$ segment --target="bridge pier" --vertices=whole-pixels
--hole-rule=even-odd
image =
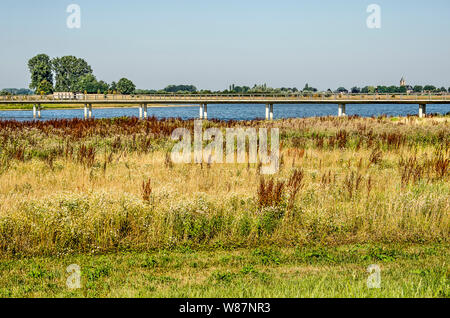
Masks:
[[[139,118],[141,121],[143,114],[143,105],[141,104],[139,104]]]
[[[88,105],[86,104],[84,104],[84,119],[86,120],[88,116]]]
[[[419,104],[419,118],[423,118],[426,117],[426,106],[428,105],[424,104]]]
[[[339,104],[338,113],[338,115],[339,117],[346,116],[346,104]]]
[[[273,104],[266,104],[265,113],[265,119],[268,120],[273,120]]]
[[[40,118],[41,118],[41,108],[40,104],[33,104],[33,119]]]
[[[199,109],[199,119],[203,119],[203,104],[200,104]]]
[[[93,114],[92,108],[92,104],[89,104],[89,109],[88,113],[89,119],[91,119]]]
[[[207,110],[207,104],[205,104],[207,103],[203,104],[203,110],[204,108],[203,117],[206,121],[208,119]]]
[[[148,117],[147,104],[143,104],[144,112],[144,119],[147,119]]]

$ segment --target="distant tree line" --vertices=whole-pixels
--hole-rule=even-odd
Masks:
[[[344,87],[339,87],[333,91],[334,90],[329,89],[323,93],[336,93],[369,94],[373,94],[377,93],[382,94],[403,94],[408,92],[421,93],[431,93],[450,92],[450,87],[448,90],[444,87],[438,88],[432,85],[418,86],[411,87],[413,86],[366,86],[362,88],[357,87],[353,87],[349,90]],[[290,88],[272,88],[267,86],[266,84],[262,85],[255,85],[251,88],[247,86],[240,86],[230,85],[228,89],[217,93],[269,93],[267,94],[276,93],[302,93],[306,94],[319,92],[318,90],[307,83],[303,89],[299,91],[296,87]]]
[[[109,84],[102,80],[98,81],[94,75],[91,67],[84,59],[73,56],[65,56],[52,59],[47,54],[39,54],[29,60],[28,65],[31,77],[31,82],[29,86],[36,94],[49,94],[55,92],[73,92],[106,94],[109,93],[132,94],[135,92],[136,88],[133,82],[126,78],[121,78],[117,83],[113,82]]]
[[[351,93],[356,94],[360,93],[367,94],[379,93],[382,94],[403,94],[408,92],[419,93],[433,93],[450,92],[450,87],[448,90],[444,87],[438,88],[432,85],[427,85],[423,86],[418,85],[414,86],[376,86],[378,87],[371,86],[367,86],[363,88],[353,87],[350,91]]]
[[[256,94],[260,93],[271,94],[311,94],[319,91],[307,83],[302,90],[292,87],[273,88],[263,84],[256,84],[252,86],[240,86],[233,84],[226,89],[221,91],[199,90],[193,85],[169,85],[163,89],[158,90],[150,89],[137,89],[133,82],[126,78],[121,78],[117,83],[113,81],[110,85],[103,80],[99,80],[94,76],[92,68],[84,59],[73,56],[64,56],[51,59],[47,54],[39,54],[29,60],[28,65],[31,77],[31,82],[29,86],[36,94],[49,94],[55,92],[63,92],[109,94],[119,93],[120,94],[152,94],[167,93],[200,94],[210,93],[219,94]],[[421,93],[437,93],[450,92],[450,87],[448,90],[444,87],[438,88],[432,85],[427,85],[423,86],[418,85],[414,86],[377,86],[353,87],[349,90],[344,87],[339,87],[333,91],[330,89],[324,92],[328,94],[335,93],[372,94],[376,93],[383,94],[403,94],[408,92]],[[0,92],[1,95],[18,95],[29,94],[32,92],[25,89],[5,89]]]
[[[413,86],[366,86],[362,88],[354,86],[349,90],[344,87],[339,87],[334,90],[328,89],[322,93],[338,93],[367,94],[373,94],[377,93],[382,94],[403,94],[408,92],[421,93],[433,93],[450,92],[450,88],[446,89],[445,87],[437,88],[433,85],[417,86],[411,87]],[[229,86],[229,88],[223,91],[219,91],[215,93],[265,93],[272,94],[295,93],[309,94],[318,92],[318,90],[307,83],[301,91],[295,87],[291,88],[273,88],[269,87],[265,84],[261,85],[255,85],[251,88],[247,86],[237,86],[233,84]]]
[[[32,95],[34,92],[32,90],[24,88],[6,88],[2,90],[1,89],[0,94],[1,96],[14,95]]]

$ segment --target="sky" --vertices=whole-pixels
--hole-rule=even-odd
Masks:
[[[305,83],[322,90],[330,88],[375,85],[399,85],[400,77],[405,76],[408,84],[430,84],[450,88],[450,0],[424,0],[322,0],[318,1],[288,0],[267,1],[263,0],[108,0],[0,0],[0,88],[27,87],[31,81],[26,62],[36,54],[44,53],[52,57],[71,55],[84,58],[91,65],[98,80],[117,81],[123,77],[130,78],[140,89],[159,89],[171,84],[191,84],[203,89],[224,90],[231,84],[251,86],[264,83],[272,87],[304,87]],[[67,27],[67,8],[72,3],[81,7],[81,25],[79,29]],[[378,4],[381,10],[381,29],[368,28],[366,21],[370,14],[366,8],[371,4]]]

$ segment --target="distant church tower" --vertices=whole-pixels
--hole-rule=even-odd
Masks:
[[[400,81],[400,87],[402,87],[406,86],[406,81],[403,76]]]

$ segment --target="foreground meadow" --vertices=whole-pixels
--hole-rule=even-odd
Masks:
[[[165,297],[188,298],[206,297],[245,298],[285,297],[290,298],[319,297],[449,297],[448,266],[448,249],[439,244],[363,245],[358,244],[335,247],[311,246],[292,248],[275,248],[193,250],[187,247],[148,252],[119,252],[100,255],[78,255],[59,257],[14,258],[3,260],[0,264],[0,297]],[[65,269],[71,264],[78,264],[81,269],[81,289],[67,289],[66,282],[71,276]],[[380,288],[367,288],[367,282],[370,274],[366,270],[371,263],[380,266]]]
[[[204,127],[279,127],[281,134],[281,170],[273,176],[261,176],[258,164],[174,164],[169,156],[175,142],[169,138],[175,128],[185,127],[193,131],[193,121],[124,118],[99,120],[60,120],[41,122],[0,121],[0,297],[50,296],[257,297],[344,296],[445,297],[449,295],[448,267],[450,192],[449,174],[450,156],[450,118],[341,118],[328,117],[274,121],[223,122],[215,121],[204,122]],[[378,293],[366,288],[367,266],[379,263],[388,282]],[[79,264],[83,274],[83,288],[74,292],[65,288],[66,266],[73,263]]]

